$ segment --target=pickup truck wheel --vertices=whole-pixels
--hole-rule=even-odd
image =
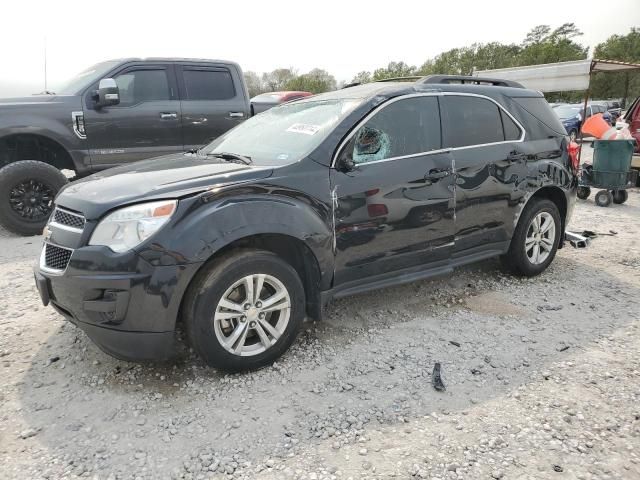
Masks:
[[[272,363],[286,351],[295,339],[305,317],[305,295],[302,283],[294,268],[272,252],[258,250],[238,250],[217,260],[200,272],[194,280],[185,298],[184,311],[184,320],[189,342],[208,365],[226,371],[244,371],[256,369]]]
[[[534,276],[543,272],[554,259],[562,233],[560,216],[557,206],[551,201],[547,199],[534,199],[525,207],[512,238],[509,250],[502,259],[504,264],[514,273],[525,276]]]
[[[67,178],[56,168],[43,162],[32,160],[24,160],[7,165],[0,169],[0,223],[10,231],[22,235],[36,235],[41,233],[51,214],[56,194],[67,182]]]

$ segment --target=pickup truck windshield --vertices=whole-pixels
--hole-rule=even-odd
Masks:
[[[202,149],[201,154],[229,153],[238,154],[251,159],[252,164],[275,166],[288,164],[300,160],[318,146],[341,120],[359,104],[361,99],[341,99],[295,102],[276,107],[249,119],[220,137]]]
[[[67,81],[61,88],[57,89],[56,93],[62,95],[75,95],[81,92],[86,87],[103,78],[114,66],[118,65],[122,61],[105,61],[92,66]]]

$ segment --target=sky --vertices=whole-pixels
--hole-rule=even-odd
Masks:
[[[262,72],[281,67],[294,67],[300,74],[316,67],[327,70],[339,80],[349,80],[361,70],[371,70],[399,60],[419,66],[427,59],[452,48],[487,42],[519,43],[531,28],[540,24],[549,24],[554,28],[565,22],[574,22],[584,33],[579,42],[592,48],[614,33],[626,34],[632,26],[640,26],[640,0],[618,0],[608,3],[601,0],[583,0],[578,3],[554,0],[536,0],[530,3],[519,0],[457,0],[453,2],[431,2],[423,0],[368,1],[328,0],[305,2],[284,0],[258,1],[199,1],[183,0],[179,2],[136,0],[77,1],[73,0],[4,0],[2,7],[2,25],[0,29],[0,97],[32,94],[44,90],[44,51],[46,47],[48,89],[53,91],[67,79],[97,62],[114,58],[160,56],[223,59],[236,61],[246,70]]]

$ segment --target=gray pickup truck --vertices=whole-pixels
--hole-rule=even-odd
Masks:
[[[55,195],[68,179],[62,170],[72,171],[79,178],[103,169],[160,155],[196,149],[240,123],[250,115],[249,97],[241,69],[236,63],[226,61],[166,58],[131,59],[104,61],[79,74],[55,94],[0,100],[0,223],[9,230],[19,234],[30,235],[40,233],[50,216]]]

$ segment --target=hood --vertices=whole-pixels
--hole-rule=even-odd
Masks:
[[[72,96],[42,95],[33,95],[26,97],[4,98],[0,99],[0,107],[19,107],[31,105],[40,105],[66,103],[71,98],[76,98]]]
[[[99,218],[108,210],[129,204],[160,199],[177,198],[195,194],[213,187],[266,178],[270,176],[273,171],[272,167],[261,167],[227,162],[220,159],[188,153],[179,153],[142,161],[106,170],[70,184],[59,193],[55,203],[73,210],[82,212],[88,220]]]

